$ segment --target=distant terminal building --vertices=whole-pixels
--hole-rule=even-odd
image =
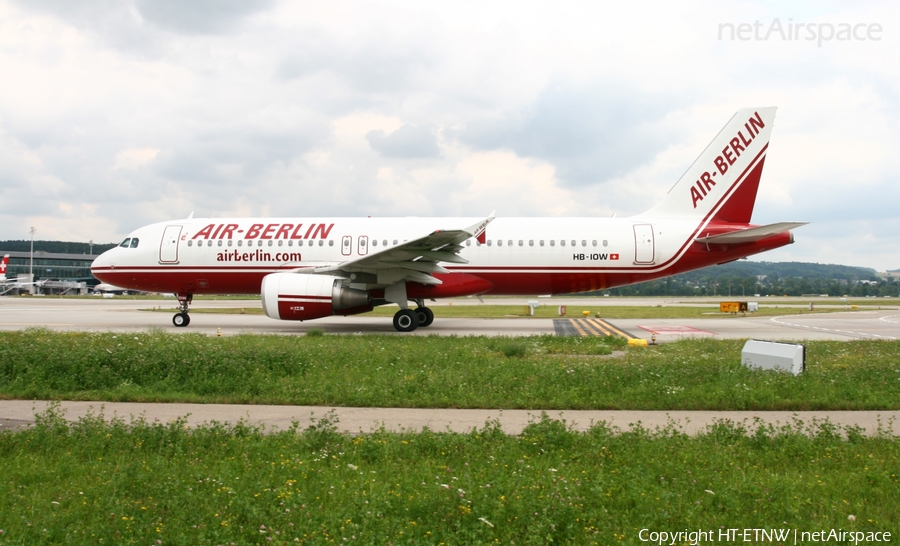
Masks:
[[[85,294],[100,282],[91,275],[90,266],[97,255],[85,254],[54,253],[42,251],[35,251],[31,262],[32,254],[29,252],[0,250],[0,257],[9,253],[10,258],[6,275],[8,283],[0,289],[0,293],[6,291],[7,295],[21,293],[58,294]],[[18,280],[23,283],[30,282],[28,277],[31,264],[36,285],[24,285],[18,288],[10,285]]]

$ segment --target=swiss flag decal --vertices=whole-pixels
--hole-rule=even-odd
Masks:
[[[610,254],[610,260],[619,260],[619,254]]]

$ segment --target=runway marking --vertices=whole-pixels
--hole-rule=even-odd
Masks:
[[[799,317],[803,315],[790,315],[785,317],[774,317],[769,320],[775,323],[784,326],[803,329],[818,331],[826,333],[834,333],[851,337],[876,338],[890,340],[895,340],[899,338],[892,336],[887,336],[871,333],[846,330],[832,329],[783,321],[784,318]],[[884,321],[887,322],[894,323],[894,321]],[[889,317],[882,317],[881,320]]]
[[[652,326],[639,326],[637,327],[658,335],[696,335],[700,334],[709,335],[716,335],[716,333],[687,326],[672,325]]]
[[[557,335],[581,335],[582,337],[597,336],[620,336],[630,340],[636,338],[627,332],[601,319],[596,319],[586,318],[584,319],[555,319],[554,324]]]

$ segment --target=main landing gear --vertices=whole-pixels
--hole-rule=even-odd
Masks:
[[[192,294],[182,294],[176,294],[179,304],[179,312],[174,315],[172,321],[175,327],[184,327],[188,326],[190,322],[190,318],[188,314],[188,307],[192,300]]]
[[[430,308],[424,306],[424,301],[416,299],[417,309],[401,309],[394,315],[393,322],[395,329],[401,332],[409,332],[413,331],[419,327],[428,327],[434,322],[434,314]]]

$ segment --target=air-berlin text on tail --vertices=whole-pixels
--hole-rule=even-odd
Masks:
[[[698,202],[702,201],[716,184],[713,178],[717,175],[724,175],[736,161],[749,147],[760,131],[765,125],[759,113],[755,112],[744,125],[722,150],[720,154],[713,161],[715,168],[704,172],[691,188],[691,196],[693,208],[697,208]]]
[[[191,237],[191,239],[260,239],[264,240],[275,239],[325,239],[329,236],[334,224],[319,224],[315,223],[305,226],[301,223],[285,223],[253,224],[248,227],[233,223],[226,224],[208,224]]]

